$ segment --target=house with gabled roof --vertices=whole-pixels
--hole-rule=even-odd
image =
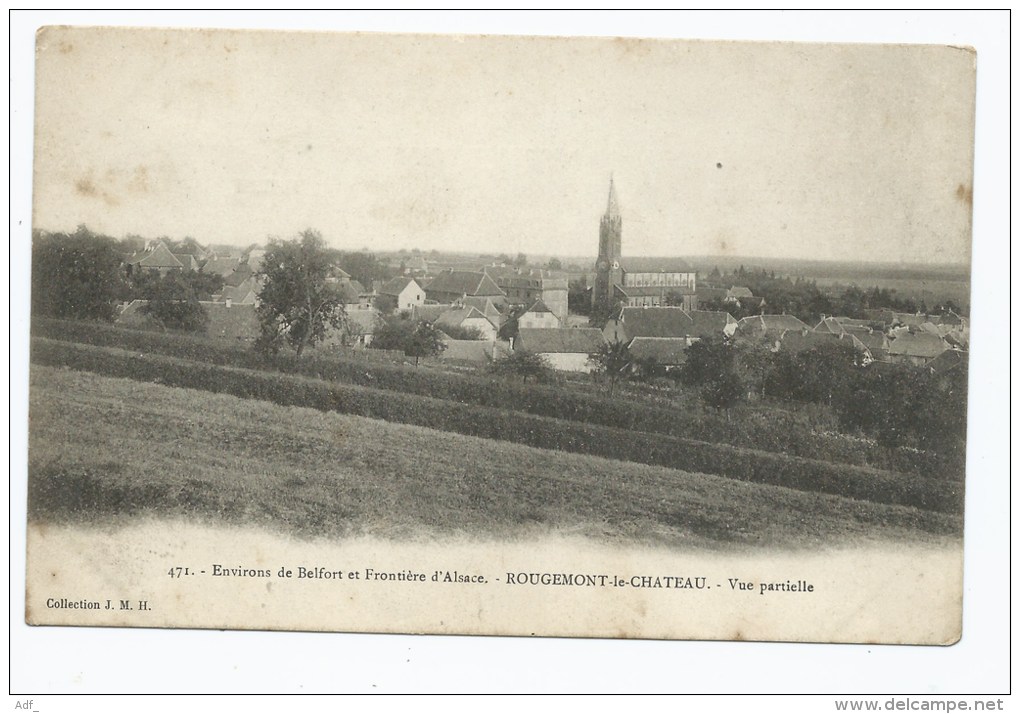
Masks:
[[[694,320],[687,311],[680,307],[623,307],[616,315],[606,323],[603,333],[606,341],[626,343],[637,337],[681,338],[689,335],[694,325]]]
[[[742,318],[738,323],[735,336],[741,338],[778,340],[788,331],[806,332],[810,330],[809,326],[794,316],[785,314],[777,315],[764,314]]]
[[[395,277],[382,285],[378,290],[379,302],[386,302],[385,306],[380,304],[381,308],[394,310],[398,312],[409,312],[415,307],[424,304],[426,295],[425,291],[415,278],[404,275]]]
[[[925,332],[901,334],[891,341],[888,357],[891,361],[912,364],[916,366],[921,366],[925,365],[950,348],[949,344],[941,337]]]
[[[127,261],[129,273],[137,270],[158,273],[161,277],[171,272],[183,272],[185,267],[178,258],[174,256],[163,240],[159,240],[150,250],[142,254],[137,254]]]
[[[240,261],[238,257],[215,257],[207,260],[201,268],[201,272],[212,275],[218,275],[225,278],[234,272]]]
[[[603,331],[605,338],[609,341],[618,341],[626,343],[638,337],[669,338],[685,338],[688,344],[707,337],[728,337],[734,334],[738,323],[729,313],[717,311],[699,310],[688,310],[678,307],[623,307],[616,316],[608,321]]]
[[[667,371],[678,368],[686,362],[686,350],[689,345],[688,339],[684,338],[654,337],[636,337],[630,342],[628,349],[630,356],[636,363],[649,362],[662,367]]]
[[[506,319],[506,315],[502,314],[490,297],[480,296],[476,297],[468,296],[460,299],[455,304],[467,307],[473,307],[487,317],[497,328],[501,326]]]
[[[256,305],[258,300],[257,295],[258,287],[253,278],[249,278],[237,286],[225,286],[219,296],[217,297],[216,302],[228,303],[232,305]]]
[[[489,297],[495,304],[500,305],[505,302],[505,294],[487,273],[479,271],[455,270],[450,269],[441,272],[432,279],[425,288],[426,299],[441,303],[450,303],[465,297]]]
[[[732,337],[737,328],[738,322],[728,312],[722,311],[698,310],[688,310],[687,312],[692,321],[689,337],[700,339],[708,337]]]
[[[454,307],[452,304],[424,304],[426,305],[415,306],[411,312],[411,319],[415,322],[420,322],[435,323],[442,314]]]
[[[546,305],[542,299],[538,299],[522,313],[517,317],[518,328],[544,328],[548,329],[553,328],[558,328],[562,326],[560,320],[554,312]]]
[[[852,347],[859,358],[861,364],[869,364],[874,361],[874,357],[867,346],[859,339],[850,333],[836,334],[829,332],[804,331],[790,330],[782,334],[779,343],[779,351],[795,354],[827,345],[833,345],[844,344]]]
[[[543,356],[554,369],[577,372],[590,372],[589,357],[600,349],[605,342],[602,332],[594,328],[526,328],[520,330],[513,344],[513,349],[522,349]]]
[[[474,307],[451,307],[441,313],[434,323],[437,328],[445,331],[451,328],[470,329],[477,330],[480,334],[480,339],[487,340],[496,340],[498,327]]]
[[[968,368],[969,356],[968,351],[953,349],[942,352],[925,365],[930,370],[932,374],[941,375],[947,375],[962,371],[965,375]]]
[[[373,308],[360,308],[347,311],[347,325],[344,343],[367,347],[371,346],[372,341],[375,331],[383,324],[380,312]]]

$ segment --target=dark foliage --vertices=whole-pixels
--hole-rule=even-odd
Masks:
[[[208,315],[196,296],[193,286],[186,278],[178,273],[172,272],[155,282],[148,303],[141,307],[141,313],[149,316],[165,329],[193,332],[204,332],[209,321]]]
[[[538,354],[533,353],[523,349],[517,349],[496,360],[492,365],[491,370],[497,374],[515,377],[521,377],[523,383],[527,383],[529,377],[538,382],[550,381],[551,375],[551,368],[545,358]]]
[[[32,261],[32,314],[51,317],[111,321],[116,317],[116,303],[126,297],[126,287],[121,269],[121,258],[113,239],[92,233],[84,226],[79,226],[75,234],[51,233],[33,234]]]
[[[347,321],[343,300],[336,281],[339,276],[339,254],[334,250],[327,248],[321,235],[313,230],[307,230],[291,241],[270,240],[259,271],[255,275],[264,283],[260,293],[257,313],[261,330],[258,346],[264,351],[276,354],[281,343],[288,343],[299,357],[306,347],[316,344],[324,338],[327,327],[342,329]]]

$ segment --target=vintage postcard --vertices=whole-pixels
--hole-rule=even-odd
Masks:
[[[55,27],[37,33],[33,204],[26,620],[31,625],[112,626],[949,645],[961,639],[976,53],[964,47]]]

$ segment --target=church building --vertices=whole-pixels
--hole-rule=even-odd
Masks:
[[[678,258],[625,258],[622,254],[622,221],[614,184],[611,178],[607,208],[600,222],[599,241],[599,252],[592,295],[593,314],[608,316],[616,304],[626,307],[656,307],[666,305],[668,296],[673,296],[675,306],[690,310],[697,310],[696,271],[685,261]]]

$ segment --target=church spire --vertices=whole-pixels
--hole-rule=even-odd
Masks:
[[[611,173],[610,179],[608,200],[606,213],[606,217],[612,218],[616,218],[620,217],[618,202],[612,175]]]

